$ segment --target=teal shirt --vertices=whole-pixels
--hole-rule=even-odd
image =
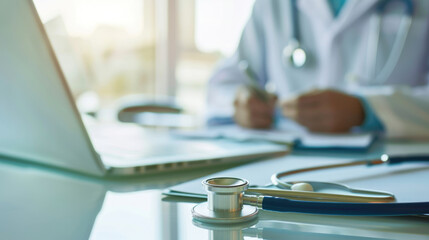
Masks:
[[[333,13],[336,18],[339,14],[339,13],[347,0],[328,0],[329,3],[333,12]]]
[[[361,131],[367,131],[382,132],[385,130],[384,126],[375,113],[369,104],[367,100],[363,97],[357,96],[359,99],[364,110],[365,116],[364,122],[357,128]]]

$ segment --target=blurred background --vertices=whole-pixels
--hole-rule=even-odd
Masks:
[[[209,77],[219,61],[233,53],[238,43],[241,32],[252,10],[254,0],[130,0],[34,0],[35,4],[74,96],[81,110],[95,112],[112,104],[123,96],[136,95],[151,99],[171,97],[188,114],[197,118],[200,122],[204,114],[206,98],[206,87]]]

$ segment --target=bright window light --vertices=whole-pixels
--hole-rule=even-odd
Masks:
[[[224,55],[231,55],[235,50],[239,41],[242,30],[250,15],[254,0],[215,0],[196,0],[196,28],[195,39],[197,48],[203,52],[220,52]]]

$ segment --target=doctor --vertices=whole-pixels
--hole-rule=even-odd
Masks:
[[[272,125],[276,104],[280,107],[282,114],[313,132],[346,132],[357,128],[363,130],[384,131],[389,138],[429,138],[429,1],[423,0],[389,0],[384,4],[375,0],[256,0],[252,14],[244,30],[236,53],[220,65],[210,80],[208,94],[209,116],[224,117],[234,117],[235,122],[243,126],[253,128],[267,128]],[[249,85],[249,77],[238,67],[242,61],[246,61],[260,88],[268,88],[275,93],[262,100]],[[297,48],[302,49],[295,57],[297,61],[292,61],[290,51]],[[407,25],[407,17],[411,17],[412,23]]]

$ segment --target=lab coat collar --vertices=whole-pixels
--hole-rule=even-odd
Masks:
[[[326,1],[328,0],[298,0],[297,3],[297,9],[305,14],[314,23],[319,24],[326,27],[330,25],[334,20],[334,18],[328,2]]]
[[[378,0],[348,0],[345,4],[336,19],[327,0],[298,0],[297,5],[298,11],[301,11],[306,14],[312,23],[326,29],[327,31],[340,32],[364,14],[378,2]]]

